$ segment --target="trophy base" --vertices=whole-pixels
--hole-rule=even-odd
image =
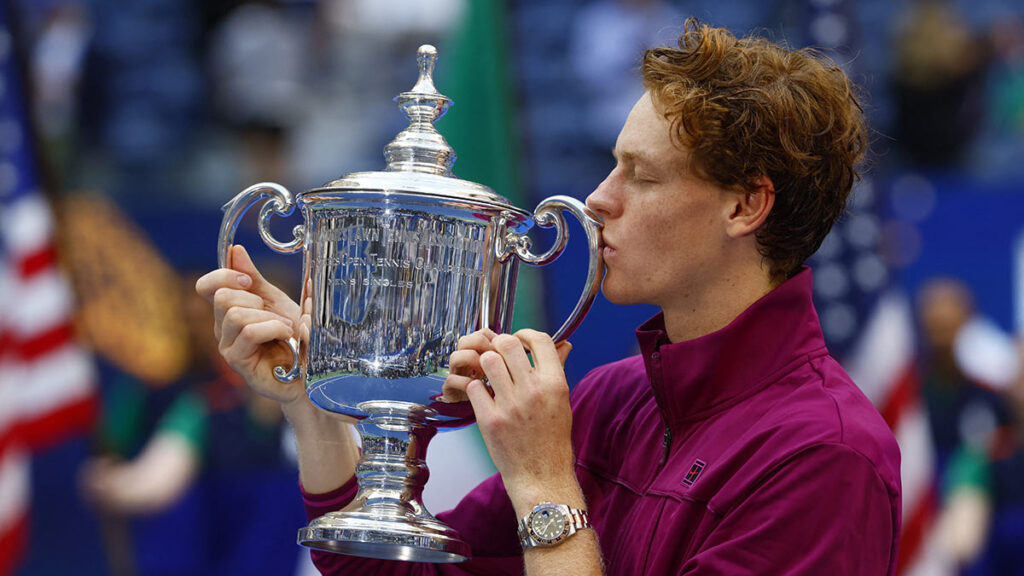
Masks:
[[[470,558],[470,547],[454,530],[430,516],[425,517],[406,514],[396,516],[360,511],[340,511],[326,514],[312,521],[308,527],[299,530],[297,540],[299,544],[311,548],[330,552],[378,559],[433,563],[458,563]]]

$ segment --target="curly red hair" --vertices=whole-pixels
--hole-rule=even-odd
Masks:
[[[812,49],[790,51],[766,39],[754,37],[738,39],[725,29],[709,27],[692,18],[687,21],[677,46],[646,50],[642,63],[643,83],[670,122],[673,140],[690,150],[697,172],[725,187],[754,190],[753,179],[766,174],[772,181],[776,192],[775,204],[756,236],[774,282],[779,283],[792,276],[817,249],[843,211],[868,145],[867,129],[855,87],[844,72],[830,60]]]

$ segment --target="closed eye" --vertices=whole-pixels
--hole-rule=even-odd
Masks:
[[[657,183],[657,179],[653,177],[638,170],[634,170],[631,175],[632,182],[639,184],[653,184]]]
[[[647,160],[641,156],[630,152],[618,152],[613,148],[611,154],[616,161],[616,169],[628,175],[629,182],[642,185],[651,184],[657,184],[658,178],[652,173]]]

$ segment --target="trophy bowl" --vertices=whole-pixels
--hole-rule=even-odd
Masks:
[[[462,537],[423,508],[421,493],[429,475],[425,460],[427,445],[437,430],[458,428],[474,422],[470,402],[446,400],[441,389],[449,373],[449,358],[461,336],[486,327],[498,333],[507,332],[511,322],[519,261],[542,266],[558,257],[569,238],[564,212],[571,212],[583,225],[590,250],[590,264],[582,293],[572,313],[554,336],[556,342],[567,337],[583,319],[599,289],[603,268],[599,247],[600,219],[572,197],[554,196],[542,201],[532,213],[519,209],[487,187],[452,176],[455,153],[432,124],[445,113],[451,101],[436,91],[432,78],[437,51],[427,44],[418,50],[419,77],[413,89],[395,98],[411,124],[385,147],[386,170],[351,174],[295,197],[277,183],[255,184],[227,203],[218,241],[219,264],[224,268],[239,222],[250,207],[262,202],[258,227],[262,240],[277,253],[304,253],[302,302],[312,299],[309,341],[302,346],[291,338],[292,366],[275,368],[275,377],[286,383],[303,376],[308,397],[321,409],[356,418],[363,452],[357,467],[358,494],[345,509],[324,515],[298,531],[298,543],[308,547],[357,556],[426,562],[461,562],[472,554]],[[273,215],[290,216],[297,204],[305,222],[293,229],[293,240],[279,243],[268,230]],[[557,237],[549,251],[534,254],[527,233],[534,225],[556,228]]]

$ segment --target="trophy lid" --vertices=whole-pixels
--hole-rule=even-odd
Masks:
[[[384,171],[355,173],[346,175],[313,192],[356,191],[389,191],[440,196],[447,198],[467,199],[510,206],[510,201],[484,185],[456,178],[452,172],[452,167],[457,157],[455,152],[434,126],[434,122],[445,114],[453,101],[436,90],[432,77],[437,58],[437,49],[431,45],[423,45],[418,49],[417,58],[419,73],[418,79],[412,89],[398,95],[395,99],[399,108],[410,121],[409,126],[398,134],[383,150],[387,165]]]

